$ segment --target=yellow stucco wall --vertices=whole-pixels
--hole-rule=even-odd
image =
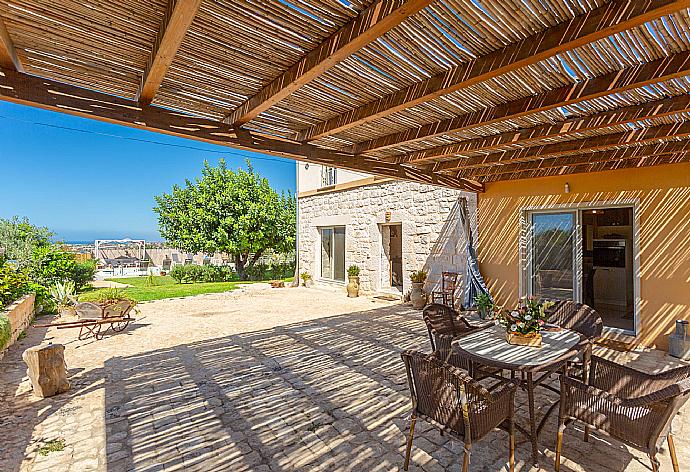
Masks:
[[[520,272],[519,238],[521,234],[520,217],[526,208],[565,204],[584,204],[596,202],[627,203],[636,201],[639,236],[640,314],[641,328],[637,338],[637,344],[667,349],[666,335],[673,331],[674,320],[683,318],[690,320],[690,163],[661,166],[525,180],[492,183],[487,185],[486,192],[478,196],[478,254],[482,271],[492,292],[501,304],[513,305],[519,296]],[[565,182],[570,184],[570,193],[565,193]]]

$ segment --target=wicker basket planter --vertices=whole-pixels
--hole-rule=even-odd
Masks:
[[[537,347],[541,347],[542,343],[542,337],[540,333],[534,333],[526,335],[512,332],[508,331],[506,334],[506,341],[510,344],[515,345],[519,345]]]

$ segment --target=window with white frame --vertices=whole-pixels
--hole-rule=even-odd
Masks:
[[[332,167],[328,167],[324,166],[321,170],[321,186],[324,187],[335,185],[337,180],[336,173],[336,168]]]
[[[345,281],[345,226],[336,226],[334,227],[323,227],[319,229],[321,240],[321,277],[325,279],[330,279],[340,281]]]

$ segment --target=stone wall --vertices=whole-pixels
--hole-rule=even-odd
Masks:
[[[362,289],[366,292],[385,290],[384,276],[387,272],[384,238],[385,224],[402,224],[404,294],[410,289],[409,273],[414,270],[423,269],[429,271],[429,279],[425,288],[430,290],[439,285],[442,270],[453,271],[463,274],[465,270],[465,240],[459,217],[459,200],[463,197],[467,198],[472,223],[476,226],[476,194],[409,182],[393,181],[299,198],[299,257],[300,273],[307,270],[318,283],[320,274],[320,227],[331,226],[346,226],[345,267],[356,263],[361,269],[360,280]],[[386,212],[390,212],[390,220],[386,220]],[[461,297],[460,288],[457,297]]]
[[[0,359],[3,357],[4,353],[17,339],[21,333],[23,331],[28,327],[34,314],[35,294],[28,294],[13,303],[0,313],[0,315],[5,316],[9,319],[12,332],[9,342],[6,346],[0,348]]]

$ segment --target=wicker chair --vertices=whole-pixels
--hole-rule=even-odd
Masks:
[[[562,375],[559,426],[557,437],[555,470],[559,471],[563,434],[566,422],[570,419],[578,420],[648,454],[652,463],[652,471],[658,472],[659,464],[656,455],[663,440],[667,438],[669,450],[675,472],[679,471],[671,429],[672,420],[690,395],[690,365],[656,374],[647,374],[596,356],[592,356],[588,385],[576,379]]]
[[[459,274],[455,272],[442,272],[441,285],[441,289],[436,291],[432,291],[432,303],[444,305],[452,309],[455,309],[455,294]]]
[[[514,453],[515,447],[514,424],[514,398],[517,385],[512,382],[505,383],[497,390],[491,393],[461,370],[441,361],[434,356],[406,350],[401,356],[405,364],[412,403],[412,414],[404,464],[404,470],[408,470],[415,425],[417,418],[421,418],[437,428],[464,442],[463,472],[468,472],[471,444],[479,440],[495,428],[507,423],[509,438],[509,461],[510,471],[514,471]]]
[[[583,381],[587,376],[587,369],[589,365],[592,354],[592,343],[601,336],[603,328],[603,322],[598,312],[591,307],[587,305],[569,300],[564,301],[558,301],[548,312],[548,322],[559,326],[563,328],[570,329],[583,335],[591,342],[584,353],[581,362],[569,362],[568,366],[572,370],[580,370]]]
[[[580,333],[587,337],[591,341],[601,336],[603,327],[603,323],[599,314],[592,308],[587,305],[569,300],[557,302],[548,312],[549,315],[548,322]]]
[[[477,326],[470,325],[456,310],[441,304],[432,304],[425,307],[423,311],[423,318],[428,330],[432,351],[442,349],[446,346],[439,346],[440,341],[437,335],[448,335],[454,338],[468,334],[485,328],[492,325],[493,322]],[[447,349],[451,348],[448,344]]]
[[[451,349],[452,341],[457,338],[486,328],[494,324],[491,322],[477,326],[470,325],[458,312],[444,305],[438,304],[433,304],[426,306],[423,312],[424,321],[428,330],[432,352],[441,360],[470,372],[474,369],[468,359],[460,356]],[[495,373],[497,370],[493,368],[492,372]]]

